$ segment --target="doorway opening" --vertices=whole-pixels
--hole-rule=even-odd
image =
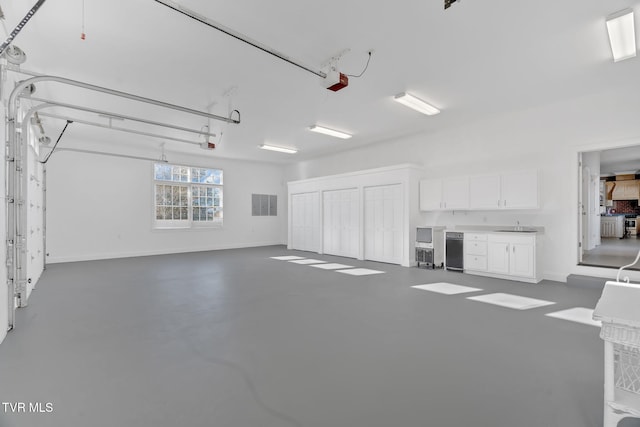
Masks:
[[[616,269],[633,263],[640,249],[640,154],[640,145],[627,147],[579,153],[579,231],[578,235],[579,265],[612,268]],[[636,265],[628,269],[640,270],[640,265]]]

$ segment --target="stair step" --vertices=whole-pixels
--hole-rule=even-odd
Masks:
[[[606,278],[596,277],[581,275],[572,274],[567,277],[567,285],[577,287],[589,289],[598,289],[602,290],[604,288],[605,282],[616,279],[612,278]]]

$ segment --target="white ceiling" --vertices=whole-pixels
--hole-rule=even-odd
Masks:
[[[640,171],[640,146],[632,146],[616,149],[604,150],[600,152],[600,160],[601,174],[604,175],[620,174],[625,173],[635,173]]]
[[[427,134],[514,110],[522,110],[623,87],[640,94],[640,57],[613,64],[604,23],[606,15],[630,6],[640,13],[639,1],[568,0],[557,2],[498,0],[461,1],[445,11],[442,0],[406,0],[398,2],[372,2],[368,0],[305,2],[297,0],[177,0],[180,4],[271,47],[316,69],[342,49],[351,49],[338,63],[342,72],[358,75],[366,63],[368,50],[374,50],[369,68],[360,79],[351,78],[348,87],[336,93],[324,89],[316,76],[177,13],[152,0],[85,0],[85,40],[81,40],[82,0],[48,0],[13,42],[28,54],[25,70],[70,78],[176,104],[225,116],[233,109],[241,111],[241,125],[211,122],[212,132],[224,134],[215,151],[198,154],[274,162],[294,162],[416,133]],[[35,95],[51,98],[200,129],[207,120],[68,88],[58,84],[40,84]],[[158,140],[75,124],[69,128],[69,136],[115,143],[139,144],[157,152]],[[443,113],[429,118],[392,101],[393,94],[409,91],[441,109]],[[0,1],[9,32],[36,1]],[[314,123],[355,134],[349,141],[310,133],[305,129]],[[255,147],[264,143],[298,148],[298,155],[266,152]],[[64,122],[45,118],[45,127],[54,140]],[[170,132],[166,134],[192,139],[192,135]]]

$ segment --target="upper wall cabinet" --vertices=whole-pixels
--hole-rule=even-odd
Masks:
[[[612,200],[637,200],[639,197],[639,191],[638,180],[627,180],[625,181],[613,181],[611,186],[612,188]]]
[[[424,180],[420,182],[420,209],[425,211],[444,210],[486,210],[509,209],[535,209],[539,207],[538,175],[537,170],[526,170],[499,174]]]
[[[469,177],[454,177],[443,179],[428,179],[420,181],[420,210],[426,211],[447,210],[461,210],[469,208]]]
[[[485,210],[499,209],[501,206],[502,197],[501,192],[501,175],[494,175],[471,176],[469,182],[469,205],[470,209]]]
[[[502,209],[535,209],[539,207],[538,170],[527,170],[505,173],[501,175],[501,191]]]

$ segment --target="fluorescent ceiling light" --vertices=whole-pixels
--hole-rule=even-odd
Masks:
[[[343,139],[348,139],[352,137],[352,135],[342,132],[327,128],[316,125],[313,125],[309,127],[310,131],[327,135]]]
[[[395,96],[394,100],[417,111],[427,115],[434,115],[440,113],[440,110],[433,106],[410,94],[405,92],[406,93],[401,93]]]
[[[634,14],[632,9],[626,9],[615,13],[607,17],[606,23],[613,56],[615,62],[634,57],[636,56],[636,46],[634,22]]]
[[[297,150],[289,148],[275,146],[264,144],[258,145],[260,146],[258,147],[262,149],[268,150],[286,153],[291,154],[297,153]]]

